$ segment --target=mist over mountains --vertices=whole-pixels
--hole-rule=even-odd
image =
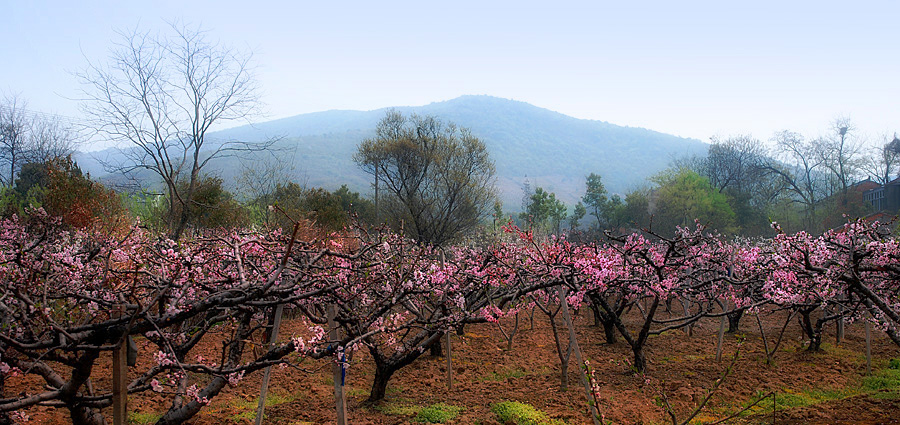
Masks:
[[[611,193],[624,193],[644,183],[646,178],[667,167],[673,157],[689,155],[705,155],[708,145],[698,140],[682,138],[641,128],[624,127],[600,121],[578,119],[523,102],[488,96],[463,96],[455,99],[414,107],[398,107],[364,111],[337,110],[305,114],[211,133],[208,140],[238,140],[252,142],[280,136],[278,157],[293,161],[293,179],[310,187],[320,186],[332,190],[343,184],[364,194],[371,193],[371,177],[362,172],[351,159],[360,141],[374,135],[374,128],[388,109],[395,109],[406,114],[433,115],[444,121],[467,127],[486,144],[496,164],[498,186],[505,209],[515,211],[521,209],[522,187],[527,180],[532,187],[539,186],[556,193],[563,202],[574,204],[583,195],[585,178],[590,173],[599,173]],[[223,158],[211,163],[207,171],[232,182],[241,169],[238,158]],[[82,168],[95,176],[104,176],[103,171],[96,159],[114,157],[115,151],[108,150],[79,155],[77,159]]]

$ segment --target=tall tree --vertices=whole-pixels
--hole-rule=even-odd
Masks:
[[[818,153],[817,142],[806,139],[800,134],[785,130],[775,134],[771,140],[775,142],[785,166],[774,163],[770,163],[766,168],[781,179],[786,188],[792,195],[792,201],[802,206],[805,219],[804,227],[809,230],[814,228],[817,207],[820,201],[830,195],[827,182],[825,178],[823,158]]]
[[[526,211],[520,216],[524,219],[532,226],[544,227],[543,229],[549,231],[554,230],[558,234],[560,230],[560,224],[566,217],[567,213],[567,209],[566,205],[557,199],[555,193],[547,191],[540,187],[536,187],[534,191],[529,197],[529,201],[526,207]]]
[[[816,145],[819,158],[824,167],[830,175],[831,193],[839,192],[845,196],[857,177],[862,165],[862,143],[856,133],[856,128],[848,118],[838,118],[832,121],[829,134],[825,137],[821,138]]]
[[[397,111],[389,111],[376,127],[375,138],[363,140],[353,160],[366,172],[374,176],[376,189],[381,185],[389,195],[376,200],[378,209],[389,212],[389,218],[397,228],[401,227],[420,243],[440,246],[475,228],[495,199],[494,179],[495,167],[484,144],[467,129],[444,123],[432,116],[405,116]]]
[[[251,56],[208,40],[202,30],[172,23],[170,36],[137,31],[122,33],[107,65],[90,64],[79,76],[84,86],[85,98],[82,106],[98,133],[119,144],[126,159],[122,164],[110,164],[112,169],[132,175],[140,171],[148,171],[160,177],[165,187],[168,203],[168,228],[171,239],[179,239],[190,219],[190,203],[202,179],[201,172],[212,159],[268,147],[271,143],[251,144],[234,141],[214,143],[207,136],[213,126],[226,122],[248,118],[259,108],[257,89],[250,64]]]
[[[605,227],[605,211],[607,207],[608,197],[608,193],[603,183],[600,175],[591,172],[586,179],[586,190],[585,195],[581,198],[584,204],[591,214],[595,216],[598,222],[598,226],[601,228]]]

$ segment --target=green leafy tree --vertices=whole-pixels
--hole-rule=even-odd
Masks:
[[[502,220],[504,219],[503,204],[499,199],[494,202],[492,218],[493,218],[493,230],[497,232],[498,225],[502,224]]]
[[[579,221],[587,214],[587,210],[582,202],[578,202],[573,208],[573,212],[569,219],[570,221],[570,228],[574,229],[578,228],[580,224]]]
[[[735,222],[735,214],[728,201],[727,196],[711,185],[708,179],[687,168],[676,170],[668,170],[653,178],[658,185],[654,228],[664,234],[673,234],[675,226],[690,226],[696,218],[723,232],[732,233],[736,231]]]
[[[639,189],[628,193],[625,198],[622,208],[622,223],[638,228],[644,228],[648,227],[650,223],[649,204],[650,197],[648,189]]]
[[[559,232],[561,222],[566,219],[567,207],[561,201],[557,200],[555,193],[549,192],[538,186],[528,199],[530,200],[526,206],[526,210],[520,217],[528,222],[529,226],[541,228],[548,230],[555,229],[556,233]]]
[[[339,198],[342,210],[357,218],[361,223],[368,224],[376,224],[375,207],[371,200],[364,198],[357,192],[352,192],[346,185],[343,185],[332,193]]]
[[[603,183],[600,175],[592,173],[586,178],[586,190],[585,195],[581,198],[585,206],[590,209],[590,213],[595,216],[598,222],[598,226],[602,228],[606,226],[605,222],[607,205],[609,200],[607,191]]]

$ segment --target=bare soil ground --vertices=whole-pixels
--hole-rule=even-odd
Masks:
[[[844,341],[836,345],[833,326],[829,328],[822,352],[807,352],[796,319],[790,324],[772,365],[767,365],[762,339],[754,317],[745,317],[738,334],[726,334],[722,361],[715,362],[718,320],[706,319],[694,327],[692,334],[678,330],[650,338],[647,349],[649,364],[646,376],[633,375],[625,362],[632,357],[626,343],[603,344],[603,330],[594,326],[586,309],[575,318],[580,347],[595,369],[603,395],[602,409],[608,422],[619,424],[672,423],[660,403],[664,393],[679,420],[685,419],[724,371],[742,339],[741,354],[731,374],[692,423],[710,423],[730,415],[769,391],[775,391],[774,420],[780,424],[900,424],[900,392],[897,388],[877,391],[866,374],[864,327],[860,324],[847,325]],[[414,422],[419,409],[439,402],[463,408],[452,424],[499,424],[490,405],[506,400],[528,403],[556,419],[572,424],[591,424],[575,358],[569,367],[569,390],[560,392],[559,365],[548,320],[537,311],[532,328],[527,314],[520,314],[520,328],[510,351],[495,324],[468,325],[463,336],[453,334],[453,390],[447,390],[446,359],[424,356],[392,377],[386,400],[373,406],[365,403],[375,370],[364,349],[355,353],[346,383],[351,424],[401,424]],[[335,423],[333,384],[329,362],[306,361],[302,365],[312,373],[289,368],[274,368],[265,423],[290,425]],[[238,387],[225,390],[191,422],[200,425],[248,424],[253,422],[262,372],[245,378]],[[162,396],[147,393],[130,398],[131,423],[152,423],[170,402]],[[880,332],[873,332],[873,377],[886,370],[889,359],[900,357],[900,350]],[[729,423],[773,424],[773,403],[768,400]],[[27,410],[34,423],[68,423],[66,412],[45,406]],[[786,319],[781,313],[764,317],[763,324],[771,344]],[[105,359],[92,381],[96,388],[110,387],[109,359]],[[35,391],[36,382],[19,378],[8,382],[7,392]],[[288,320],[283,335],[300,330],[301,323]],[[139,361],[150,362],[150,350],[142,350]],[[218,349],[214,340],[205,348],[211,355]]]

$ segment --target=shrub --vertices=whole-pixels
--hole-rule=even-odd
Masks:
[[[415,422],[432,423],[443,423],[456,417],[462,409],[462,408],[442,403],[437,403],[424,408],[416,415]]]
[[[491,411],[496,414],[500,422],[505,423],[510,423],[518,425],[562,425],[563,421],[553,420],[545,413],[528,404],[524,403],[509,401],[504,401],[492,405]]]
[[[71,158],[61,158],[42,163],[28,163],[23,165],[14,188],[4,188],[0,194],[0,211],[5,216],[17,215],[24,216],[28,208],[43,208],[49,215],[61,218],[63,224],[81,229],[97,224],[113,224],[124,221],[124,208],[118,194],[86,176]]]

